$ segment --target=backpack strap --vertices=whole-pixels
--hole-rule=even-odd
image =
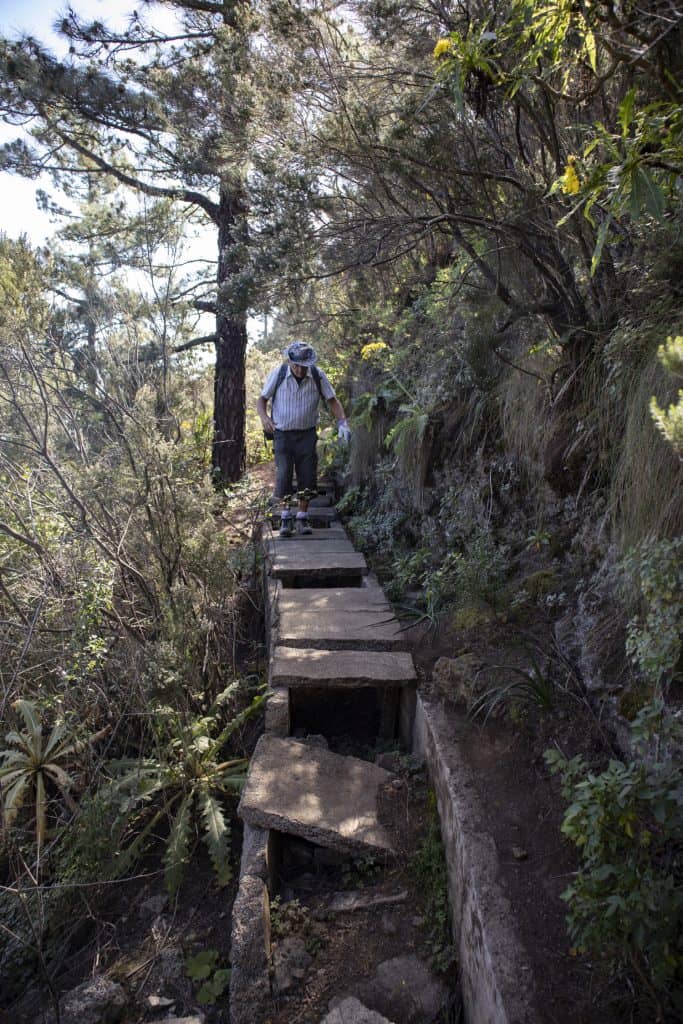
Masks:
[[[288,366],[288,363],[283,363],[279,369],[273,392],[270,398],[271,404],[274,399],[277,391],[285,378]],[[320,372],[316,366],[312,364],[311,369],[311,374],[319,392],[320,398],[323,398],[322,385]]]
[[[287,363],[283,363],[280,367],[277,375],[273,392],[270,398],[271,404],[274,399],[277,391],[284,379],[287,371],[288,365]]]
[[[311,369],[312,376],[315,382],[321,399],[323,398],[322,385],[320,372],[316,366],[312,364]]]

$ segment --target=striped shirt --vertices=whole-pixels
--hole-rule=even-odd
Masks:
[[[271,416],[277,430],[299,430],[310,429],[318,424],[318,409],[320,394],[309,367],[300,385],[288,365],[284,379],[278,388],[273,399]],[[271,398],[275,387],[280,367],[278,366],[268,375],[261,392],[261,397],[267,400]],[[318,369],[322,394],[326,401],[336,397],[335,392],[324,372]]]

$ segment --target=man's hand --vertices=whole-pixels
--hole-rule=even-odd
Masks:
[[[275,430],[275,425],[272,419],[268,416],[262,416],[261,421],[263,428],[266,432],[273,433]]]
[[[342,443],[346,445],[349,443],[351,436],[351,431],[348,425],[348,422],[346,418],[338,420],[338,436]]]

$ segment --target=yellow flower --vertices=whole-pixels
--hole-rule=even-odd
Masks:
[[[433,53],[434,59],[437,59],[446,54],[452,49],[452,40],[448,38],[440,38],[437,42],[434,48]]]
[[[387,349],[388,347],[386,343],[381,341],[366,344],[361,350],[360,355],[362,360],[366,360],[369,359],[383,350]]]
[[[562,181],[562,191],[566,194],[571,195],[580,192],[580,183],[575,166],[576,157],[569,157]]]

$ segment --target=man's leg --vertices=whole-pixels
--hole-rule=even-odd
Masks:
[[[308,510],[310,498],[317,492],[317,433],[315,429],[300,433],[297,439],[295,454],[295,459],[299,508],[297,514],[297,534],[312,534],[308,519]]]
[[[275,497],[280,499],[282,508],[280,534],[282,536],[292,536],[291,514],[289,508],[289,499],[293,492],[293,474],[295,462],[295,457],[291,439],[285,432],[276,431],[274,441],[274,451],[276,470]]]

